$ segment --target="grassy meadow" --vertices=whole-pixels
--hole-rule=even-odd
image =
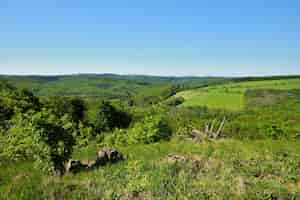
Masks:
[[[240,110],[244,108],[244,98],[243,93],[236,93],[220,91],[190,91],[186,92],[182,92],[177,95],[183,97],[187,100],[180,106],[206,106],[210,108],[217,109],[219,109]]]
[[[220,84],[215,86],[211,86],[204,88],[183,91],[176,94],[177,97],[183,97],[186,101],[180,106],[206,106],[210,108],[217,109],[242,110],[245,105],[245,92],[250,89],[266,89],[283,90],[287,90],[300,89],[300,79],[298,78],[296,79],[291,79],[269,80],[253,81],[235,82]]]
[[[228,140],[198,144],[174,140],[172,141],[146,145],[136,145],[117,148],[126,154],[126,160],[114,165],[109,165],[90,172],[84,172],[73,175],[67,175],[61,178],[57,177],[46,176],[34,169],[30,163],[12,164],[1,168],[1,177],[7,177],[1,180],[0,190],[2,199],[105,199],[271,199],[275,197],[279,199],[296,199],[300,197],[299,166],[300,158],[299,154],[300,142],[282,141],[273,141],[269,140],[244,142],[233,140]],[[199,166],[175,164],[166,162],[166,156],[171,153],[191,156],[199,160]],[[74,152],[74,158],[91,158],[95,157],[96,144]]]

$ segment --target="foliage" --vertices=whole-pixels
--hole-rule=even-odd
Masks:
[[[121,146],[128,145],[129,141],[128,140],[129,136],[130,138],[129,133],[130,135],[129,130],[121,129],[116,128],[112,133],[108,133],[103,136],[99,142],[100,142],[107,145],[116,145]]]
[[[166,122],[163,116],[159,115],[150,115],[145,117],[142,121],[135,123],[132,128],[126,130],[122,129],[117,129],[111,134],[107,134],[105,137],[105,143],[110,144],[124,145],[125,144],[137,144],[142,143],[147,144],[157,142],[161,140],[168,139],[171,135],[171,133],[167,123]]]
[[[13,115],[14,112],[12,107],[7,106],[2,98],[0,100],[0,121],[3,122],[6,120],[10,119]]]
[[[40,104],[39,100],[35,95],[34,97],[33,93],[26,89],[17,89],[12,87],[12,86],[5,84],[4,85],[0,83],[0,102],[1,118],[5,120],[9,120],[13,115],[15,113],[24,113],[30,110],[33,110],[38,111],[40,108]]]
[[[162,115],[159,115],[155,116],[146,116],[144,120],[141,122],[136,123],[130,131],[130,134],[128,139],[130,144],[143,143],[151,143],[156,142],[163,139],[167,139],[170,135],[170,130],[164,119]]]
[[[225,84],[218,84],[222,79],[209,79],[205,82],[200,78],[145,77],[104,75],[48,77],[3,77],[16,85],[29,85],[33,92],[27,90],[15,88],[6,83],[0,84],[0,193],[4,199],[121,199],[133,195],[146,199],[296,199],[300,197],[299,182],[299,142],[297,138],[300,132],[300,98],[299,77],[261,79],[227,80]],[[58,179],[42,172],[47,171],[63,172],[65,163],[71,156],[75,159],[94,159],[97,148],[104,145],[117,146],[126,157],[126,161],[113,165],[104,166],[100,169],[62,177]],[[171,136],[190,135],[193,129],[203,130],[207,123],[218,126],[224,116],[226,120],[223,132],[225,140],[205,141],[199,144],[177,140]],[[199,159],[199,163],[183,164],[170,164],[164,161],[169,153],[182,154]],[[43,95],[38,97],[32,93]],[[191,90],[185,90],[190,88],[198,88]],[[40,169],[32,167],[38,165]],[[183,96],[186,100],[182,103]]]
[[[45,99],[43,99],[43,106],[49,110],[57,116],[60,117],[65,116],[63,115],[68,114],[71,119],[71,121],[77,124],[81,121],[82,122],[86,121],[85,116],[86,109],[87,109],[84,101],[80,98],[72,97],[74,98],[63,97],[59,97],[55,96],[53,97],[49,97]]]
[[[1,140],[2,145],[1,146],[1,157],[4,161],[5,160],[7,159],[16,161],[20,160],[24,160],[32,158],[36,147],[34,141],[34,135],[30,122],[30,115],[28,114],[17,114],[12,120],[13,126],[8,130],[6,134],[2,135]]]
[[[1,157],[7,158],[11,160],[24,160],[33,159],[37,165],[45,171],[63,173],[64,169],[64,163],[70,158],[75,142],[72,134],[74,130],[73,124],[69,120],[67,115],[60,118],[44,109],[40,112],[29,114],[20,114],[16,115],[12,122],[13,122],[13,126],[8,130],[8,134],[2,139],[5,139],[3,151]]]
[[[86,108],[87,110],[84,100],[80,98],[74,98],[74,97],[70,99],[70,102],[69,107],[71,107],[70,115],[72,120],[77,124],[81,121],[82,122],[86,121],[85,120],[85,116]]]
[[[74,131],[74,126],[66,114],[60,119],[54,115],[45,111],[33,115],[32,119],[32,123],[34,128],[34,131],[38,133],[38,138],[37,140],[38,144],[42,144],[46,147],[40,149],[40,153],[35,155],[36,159],[40,165],[50,164],[50,169],[60,173],[64,173],[64,166],[65,162],[69,159],[72,153],[74,144],[75,144],[75,140],[72,134]],[[50,160],[50,163],[45,162],[45,160]]]
[[[19,88],[30,88],[37,96],[78,96],[92,98],[98,98],[106,100],[119,99],[132,105],[145,105],[151,103],[157,103],[161,100],[169,97],[180,90],[197,87],[200,87],[209,83],[223,82],[226,78],[210,77],[170,77],[125,75],[103,74],[82,74],[80,75],[52,76],[0,76],[0,81],[5,80],[9,83]]]
[[[184,98],[182,97],[172,97],[174,98],[169,98],[169,99],[165,101],[165,104],[169,106],[177,106],[183,103],[184,103]]]
[[[94,123],[96,133],[100,133],[113,130],[115,128],[127,128],[129,125],[131,121],[131,116],[127,113],[121,110],[117,110],[113,105],[106,101],[102,101],[101,106],[100,104],[99,110]]]
[[[76,136],[76,145],[80,146],[79,147],[83,146],[87,146],[91,141],[95,140],[94,128],[91,125],[89,126],[80,122],[78,126],[78,132]]]

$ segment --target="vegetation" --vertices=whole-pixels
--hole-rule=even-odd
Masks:
[[[84,75],[80,76],[37,77],[2,77],[4,81],[0,83],[0,199],[188,199],[300,199],[299,141],[300,133],[300,77],[243,78],[245,79],[201,78],[187,77],[183,78],[104,75]],[[65,165],[71,159],[94,159],[96,150],[105,146],[115,147],[125,155],[124,161],[73,174],[65,174]],[[211,128],[222,127],[220,138],[205,138],[198,143],[191,139],[194,131],[204,134],[206,129]],[[187,160],[183,162],[169,162],[168,154],[174,154]]]
[[[0,172],[2,179],[0,189],[3,199],[51,199],[55,198],[68,199],[132,199],[136,198],[153,199],[255,199],[299,199],[300,192],[298,184],[299,176],[299,142],[285,141],[272,141],[268,140],[258,141],[243,141],[229,140],[210,143],[196,144],[173,140],[175,141],[144,145],[133,145],[119,149],[127,155],[127,160],[116,164],[103,167],[93,171],[79,173],[74,175],[70,174],[60,178],[44,175],[32,167],[30,163],[21,163],[17,165],[8,165],[2,168]],[[169,164],[164,160],[167,155],[173,152],[184,155],[191,155],[200,160],[199,166],[175,164]],[[94,157],[95,146],[90,146],[75,152],[76,158]]]
[[[16,87],[30,89],[35,94],[39,96],[78,96],[91,99],[98,98],[107,100],[116,99],[122,99],[122,101],[126,101],[130,104],[136,104],[141,105],[149,103],[157,103],[161,100],[169,97],[178,91],[188,88],[200,87],[209,83],[214,83],[224,81],[224,78],[215,78],[205,77],[201,78],[193,77],[183,77],[179,78],[171,77],[141,76],[123,76],[111,74],[104,74],[100,75],[92,74],[83,74],[83,75],[49,76],[0,76],[0,80],[3,80]]]
[[[110,102],[103,101],[100,106],[99,110],[94,123],[95,127],[95,132],[100,133],[107,131],[111,131],[115,128],[127,128],[129,125],[131,121],[131,116],[125,112],[117,110],[114,106],[109,103]]]
[[[113,134],[108,135],[105,139],[105,143],[110,145],[114,145],[137,144],[148,144],[160,141],[160,140],[167,139],[170,137],[171,133],[167,123],[164,120],[162,116],[158,115],[153,116],[149,115],[151,116],[147,116],[140,122],[135,123],[133,127],[127,130],[117,129],[113,132]]]
[[[264,89],[287,90],[300,89],[300,78],[296,77],[284,79],[266,80],[260,79],[256,80],[246,81],[240,81],[244,79],[238,81],[234,80],[228,83],[224,84],[215,85],[203,88],[190,90],[180,92],[175,96],[182,97],[186,100],[182,106],[207,106],[210,108],[222,108],[234,110],[239,110],[243,109],[244,103],[245,92],[249,89]]]

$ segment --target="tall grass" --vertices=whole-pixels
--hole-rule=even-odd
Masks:
[[[69,174],[61,178],[53,177],[43,174],[33,168],[30,163],[8,166],[1,169],[1,199],[135,199],[222,199],[260,199],[267,198],[292,199],[300,196],[300,172],[299,168],[300,158],[299,152],[300,148],[299,142],[295,142],[280,140],[243,141],[229,140],[199,144],[174,140],[173,141],[146,145],[139,145],[123,147],[116,147],[126,155],[126,160],[119,163],[102,167],[93,171],[84,172],[74,175]],[[197,168],[191,164],[170,164],[164,159],[170,152],[182,155],[196,156],[201,162]],[[73,156],[83,159],[94,157],[97,146],[93,145],[85,149],[77,150]]]

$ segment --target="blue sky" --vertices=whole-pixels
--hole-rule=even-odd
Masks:
[[[294,0],[254,0],[250,1],[230,0],[211,0],[207,1],[195,0],[153,0],[149,1],[137,0],[108,0],[48,0],[0,0],[0,74],[50,74],[95,73],[143,74],[160,75],[235,76],[258,75],[293,74],[300,74],[300,1]]]

